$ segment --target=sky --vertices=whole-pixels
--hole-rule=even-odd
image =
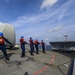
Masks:
[[[34,40],[37,39],[40,41],[43,40],[46,42],[53,41],[61,41],[65,40],[65,39],[64,35],[68,35],[67,38],[67,40],[75,41],[75,33],[74,35],[75,29],[75,0],[0,0],[0,25],[6,23],[10,24],[14,27],[16,35],[16,42],[18,43],[21,36],[25,36],[24,37],[27,42],[31,36]]]

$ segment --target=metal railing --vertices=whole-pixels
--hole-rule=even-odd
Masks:
[[[69,69],[67,75],[75,75],[75,59],[74,57],[71,61]]]

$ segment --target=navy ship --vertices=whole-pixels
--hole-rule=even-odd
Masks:
[[[75,51],[75,41],[56,41],[52,42],[48,42],[51,44],[52,48],[52,50],[59,51]]]

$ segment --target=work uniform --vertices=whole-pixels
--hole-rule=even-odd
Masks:
[[[34,39],[33,42],[33,52],[35,52],[34,49]]]
[[[38,40],[35,40],[34,42],[36,50],[36,53],[39,54],[38,51],[39,51],[38,46],[39,43]]]
[[[24,57],[25,55],[25,45],[26,43],[23,37],[22,39],[21,37],[20,42],[20,43],[22,51],[21,57]]]
[[[4,42],[4,38],[2,37],[0,37],[0,49],[3,53],[5,57],[7,57],[6,48]]]
[[[45,53],[45,44],[42,40],[41,44],[42,46],[42,52]]]
[[[32,39],[29,40],[30,46],[30,51],[31,55],[33,55],[34,49],[34,43]]]
[[[7,57],[6,47],[4,41],[5,41],[10,44],[12,45],[9,41],[2,36],[0,36],[0,50],[3,52],[5,59],[9,60],[8,55]]]

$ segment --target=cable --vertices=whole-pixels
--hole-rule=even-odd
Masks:
[[[60,68],[60,66],[65,66],[63,64],[65,64],[71,62],[72,59],[64,63],[59,65],[58,64],[58,68],[63,75],[65,75],[65,74]]]
[[[61,65],[58,65],[58,68],[63,75],[66,75],[64,73],[60,68]]]

